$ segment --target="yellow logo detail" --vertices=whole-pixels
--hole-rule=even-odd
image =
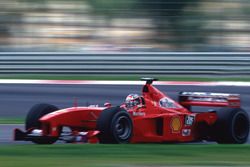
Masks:
[[[181,121],[179,117],[173,117],[171,123],[171,127],[173,132],[180,132],[181,127],[182,125],[181,126]]]

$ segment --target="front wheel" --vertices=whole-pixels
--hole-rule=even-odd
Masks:
[[[225,143],[232,144],[241,144],[245,143],[248,139],[249,131],[249,119],[248,115],[243,109],[239,108],[222,108],[221,110],[217,111],[218,120],[215,124],[214,129],[215,134],[214,135],[215,139],[218,143],[227,144]]]
[[[118,144],[129,143],[132,136],[133,128],[132,120],[130,116],[126,110],[122,109],[119,107],[115,107],[111,108],[108,108],[102,111],[102,112],[97,122],[97,128],[100,132],[99,136],[98,136],[100,143],[116,143]]]
[[[39,120],[39,119],[45,115],[55,111],[59,109],[58,108],[52,105],[48,104],[36,104],[36,105],[32,107],[27,115],[25,123],[25,126],[26,130],[33,129],[41,129],[41,124]],[[40,138],[34,139],[32,139],[32,142],[38,144],[52,144],[57,141],[57,138],[51,138],[47,137],[49,138],[44,138],[38,139]]]

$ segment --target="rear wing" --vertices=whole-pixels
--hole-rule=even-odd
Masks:
[[[179,97],[179,103],[183,106],[187,108],[189,108],[192,106],[206,106],[211,107],[209,106],[216,107],[224,107],[239,108],[240,106],[240,96],[239,94],[235,94],[217,93],[199,92],[180,92]]]

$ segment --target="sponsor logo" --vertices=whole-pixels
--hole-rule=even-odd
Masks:
[[[185,125],[189,126],[193,125],[195,118],[195,116],[189,115],[188,114],[185,118]]]
[[[133,116],[145,116],[146,115],[145,112],[133,112]]]
[[[173,133],[180,133],[181,128],[182,126],[181,122],[180,117],[176,116],[177,117],[173,117],[170,124],[171,128]]]
[[[230,102],[229,105],[230,106],[234,107],[239,106],[240,106],[240,102]]]
[[[182,132],[182,136],[190,136],[191,134],[191,129],[183,129]]]
[[[166,108],[171,108],[176,109],[174,108],[179,108],[181,107],[176,104],[175,103],[173,100],[166,97],[165,97],[161,99],[160,98],[159,104],[161,107]]]
[[[227,102],[227,98],[221,97],[223,98],[217,97],[189,97],[188,100],[193,101],[197,101],[212,102]]]

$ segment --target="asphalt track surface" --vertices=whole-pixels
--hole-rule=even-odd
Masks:
[[[29,110],[32,106],[38,103],[47,103],[55,105],[61,108],[72,107],[76,98],[79,106],[84,106],[92,104],[103,106],[104,102],[109,102],[115,105],[121,104],[129,93],[136,93],[141,94],[142,85],[66,85],[36,84],[0,84],[0,118],[24,118]],[[175,100],[179,99],[178,98],[178,92],[183,91],[204,91],[208,92],[229,93],[235,93],[241,95],[241,102],[242,106],[250,115],[250,87],[245,86],[186,86],[160,85],[155,87],[159,89]],[[12,140],[12,132],[15,127],[23,128],[23,125],[0,125],[0,144],[10,144],[14,143]],[[209,110],[207,108],[201,110]],[[198,110],[201,108],[195,108]],[[22,143],[21,141],[16,143]],[[247,142],[250,143],[250,140]]]

